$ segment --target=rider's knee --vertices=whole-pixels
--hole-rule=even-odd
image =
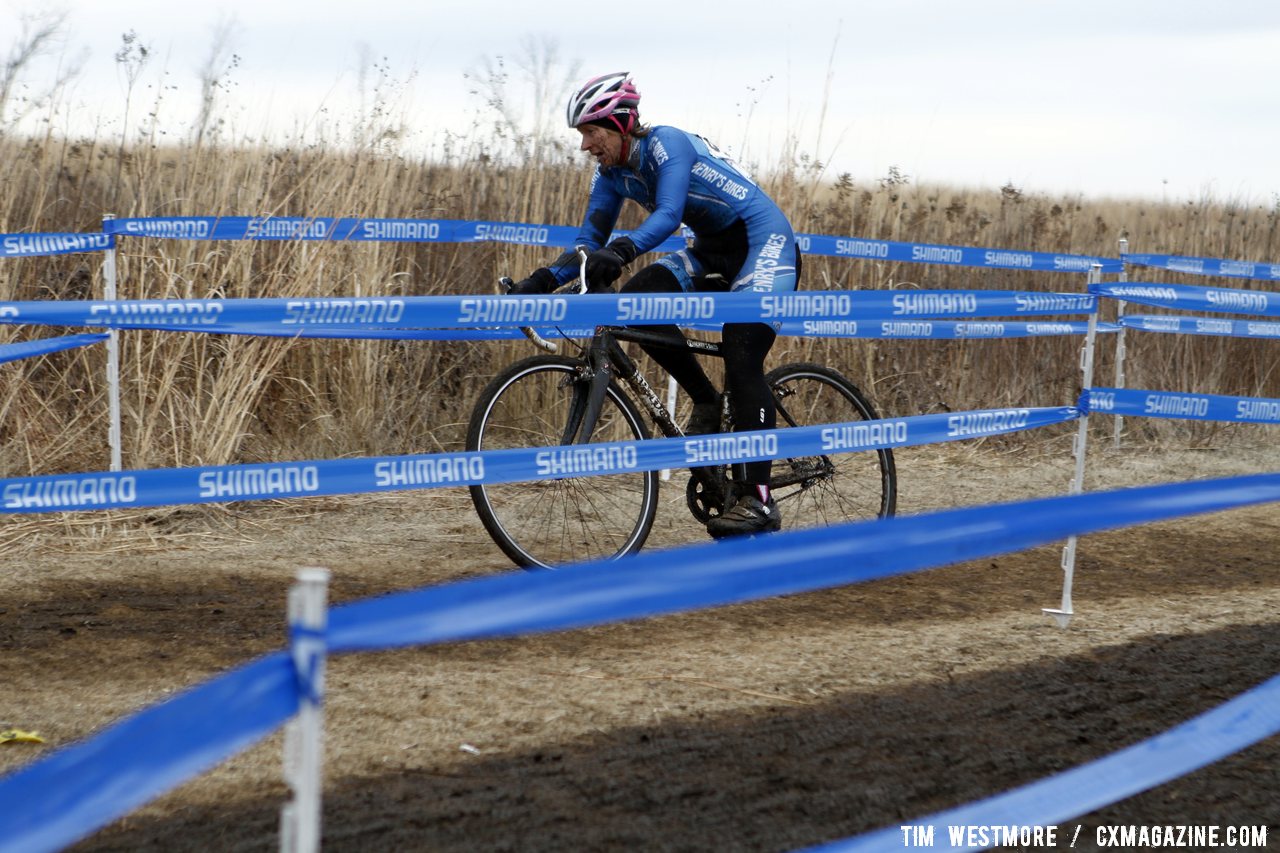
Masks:
[[[726,323],[723,328],[722,340],[725,348],[726,368],[730,370],[736,369],[762,369],[764,361],[776,338],[776,333],[771,326],[761,323]]]

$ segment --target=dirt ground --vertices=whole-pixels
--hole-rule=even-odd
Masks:
[[[832,591],[566,633],[334,658],[328,676],[324,837],[326,850],[791,850],[903,822],[1043,777],[1156,734],[1280,672],[1280,508],[1272,505],[1089,537],[1080,542],[1073,623],[1064,631],[1039,611],[1061,600],[1060,545]],[[4,522],[0,642],[4,663],[0,725],[39,730],[49,744],[0,746],[0,772],[6,772],[216,673],[283,645],[285,592],[299,566],[330,567],[333,602],[512,570],[479,525],[463,490],[178,511],[146,525],[137,519]],[[276,850],[279,807],[284,799],[278,734],[78,844],[74,850]],[[1065,432],[1027,445],[982,442],[903,450],[898,456],[903,512],[1065,493],[1072,469]],[[1085,818],[1075,850],[1093,850],[1097,824],[1269,825],[1269,849],[1280,849],[1280,737]],[[1086,489],[1277,470],[1269,448],[1227,445],[1213,450],[1093,450]],[[701,538],[683,506],[682,486],[665,490],[654,548]]]

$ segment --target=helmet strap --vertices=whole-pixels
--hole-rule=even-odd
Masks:
[[[625,136],[629,134],[633,130],[636,123],[636,116],[634,112],[627,112],[625,125],[619,118],[618,113],[613,113],[608,117],[613,123],[621,134]]]
[[[631,140],[630,133],[636,122],[636,118],[634,113],[627,114],[627,118],[625,126],[616,113],[609,116],[609,118],[616,126],[621,136],[620,164],[627,164],[630,151],[630,144]]]

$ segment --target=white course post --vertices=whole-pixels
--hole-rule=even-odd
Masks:
[[[1125,388],[1124,364],[1126,353],[1126,330],[1121,324],[1116,337],[1114,388]],[[1121,445],[1121,438],[1123,422],[1123,416],[1116,415],[1113,420],[1113,445],[1117,450]],[[1117,300],[1116,321],[1120,325],[1125,310],[1125,304],[1124,300]],[[1120,238],[1119,243],[1119,250],[1123,261],[1124,256],[1128,254],[1128,239]],[[1121,273],[1118,280],[1122,282],[1128,282],[1127,264],[1123,264]]]
[[[110,470],[114,472],[122,470],[121,401],[119,363],[119,331],[113,328],[108,330],[107,351],[107,377],[109,401],[109,426]],[[114,245],[105,252],[103,263],[104,297],[105,301],[115,301],[117,297],[117,259]],[[107,223],[115,218],[114,214],[104,214],[103,219],[103,231],[107,230]]]
[[[282,808],[280,846],[282,853],[315,853],[320,849],[322,773],[323,703],[326,656],[327,600],[328,570],[321,568],[304,568],[299,570],[297,583],[289,590],[288,613],[291,650],[301,693],[299,712],[286,726],[284,748],[284,776],[292,792],[292,799]]]
[[[668,381],[666,407],[671,418],[674,421],[676,417],[677,397],[678,385],[674,378],[668,376]],[[670,481],[672,473],[671,469],[660,469],[660,479],[663,481]]]
[[[1043,612],[1055,618],[1060,627],[1066,628],[1073,613],[1072,590],[1078,537],[1073,535],[1068,539],[1063,552],[1061,564],[1064,574],[1062,601],[1059,609],[1043,608]],[[1087,413],[1079,419],[1077,434],[1073,442],[1073,453],[1075,464],[1074,474],[1069,490],[1069,495],[1078,495],[1083,491],[1088,435],[1088,418]],[[1097,323],[1097,309],[1089,317],[1086,339],[1081,358],[1083,394],[1092,387],[1093,379]],[[1094,264],[1089,272],[1088,284],[1101,282],[1101,264]]]

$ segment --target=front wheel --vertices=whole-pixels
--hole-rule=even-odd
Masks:
[[[891,516],[895,512],[897,493],[896,470],[892,450],[885,449],[774,460],[770,487],[781,509],[786,527],[792,529]],[[778,426],[811,426],[878,419],[871,404],[856,386],[836,371],[814,364],[799,363],[778,367],[766,376],[778,410]]]
[[[471,497],[483,525],[505,554],[522,567],[551,567],[590,559],[619,557],[640,550],[650,530],[657,506],[658,476],[653,470],[470,486]],[[482,391],[471,416],[466,443],[469,452],[517,448],[561,448],[552,461],[568,472],[580,470],[570,449],[562,447],[566,435],[577,431],[568,424],[582,418],[591,381],[584,376],[582,361],[559,356],[535,356],[515,363],[494,378]],[[587,451],[588,443],[642,440],[650,435],[635,404],[613,383],[609,385],[598,421],[592,435],[579,437],[571,449]]]

